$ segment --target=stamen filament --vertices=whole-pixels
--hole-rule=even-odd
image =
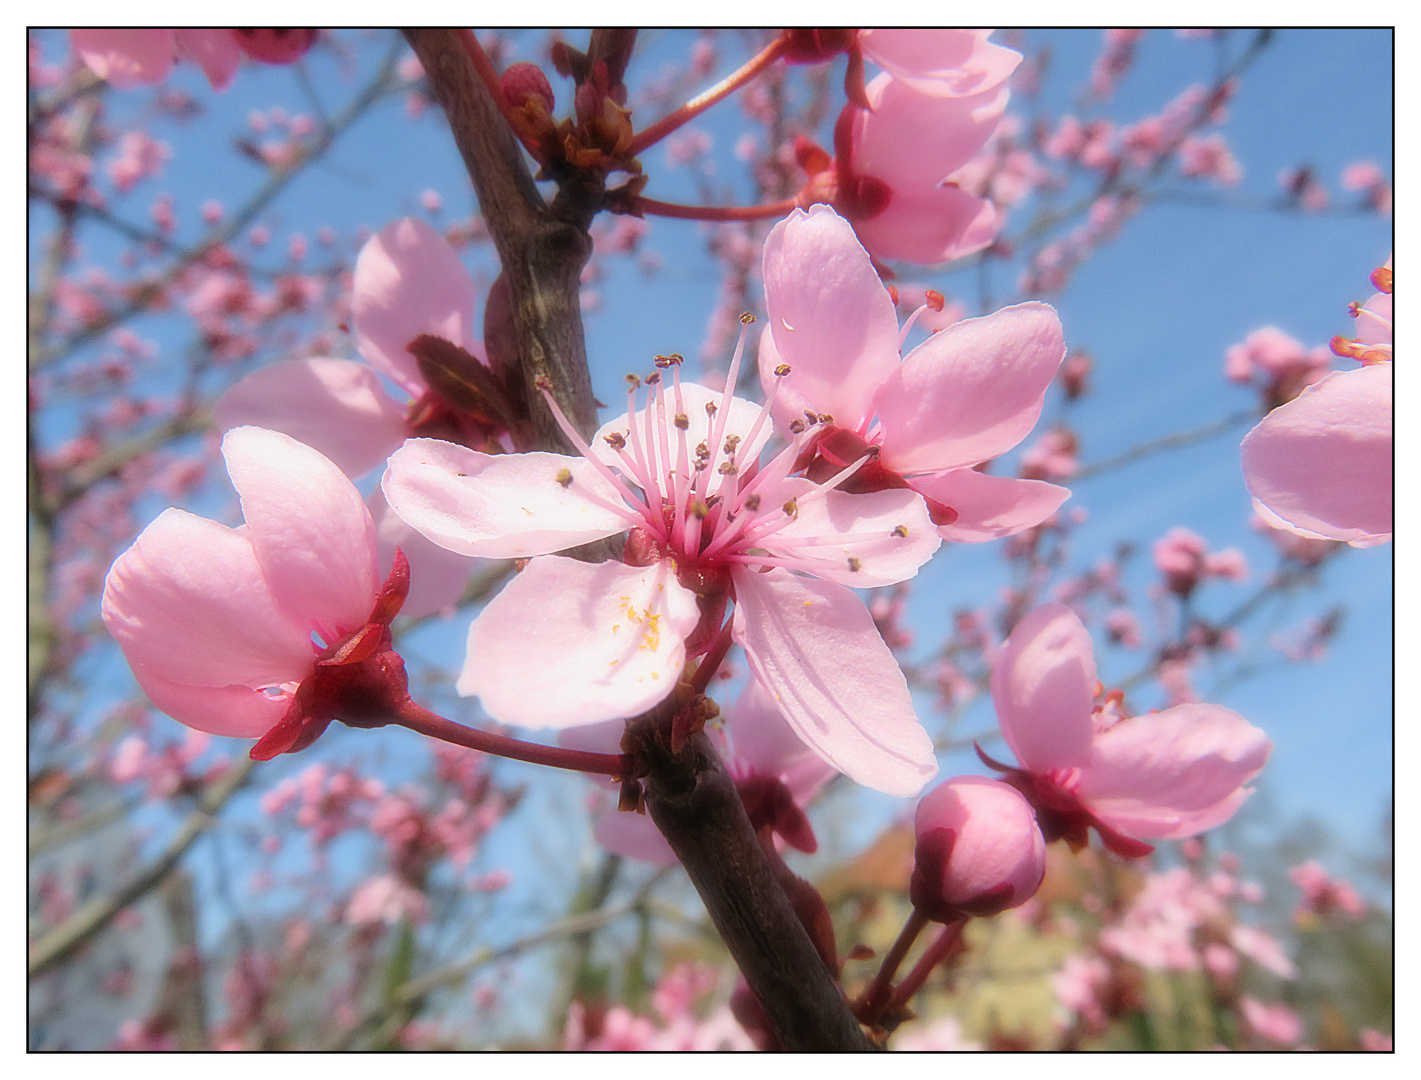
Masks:
[[[930,309],[931,305],[925,303],[913,312],[908,317],[901,328],[898,342],[898,346],[900,353],[902,349],[910,331],[916,322],[924,313]]]
[[[876,457],[876,452],[865,455],[822,484],[818,485],[803,495],[795,498],[800,509],[812,502],[825,498],[827,494],[846,481],[866,463]],[[784,513],[777,520],[773,518],[747,531],[742,539],[742,544],[752,544],[784,528],[796,518]]]
[[[618,492],[629,506],[638,508],[645,513],[645,519],[648,524],[659,525],[647,506],[633,494],[620,477],[594,455],[586,442],[567,419],[548,389],[542,389],[543,396],[559,426],[582,455]],[[659,534],[664,536],[664,530]]]

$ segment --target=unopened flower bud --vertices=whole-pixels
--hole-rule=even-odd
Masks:
[[[250,28],[234,30],[240,48],[251,58],[268,64],[281,65],[293,63],[307,52],[315,44],[319,31],[311,28]]]
[[[976,776],[961,776],[941,784],[920,801],[915,816],[915,866],[910,888],[911,901],[918,910],[935,921],[952,922],[968,916],[991,916],[1023,903],[1035,894],[1044,876],[1046,846],[1030,805],[1015,789],[999,781]]]
[[[501,74],[501,88],[510,106],[516,109],[525,106],[531,98],[540,98],[547,114],[551,114],[555,107],[554,92],[547,77],[536,64],[529,62],[519,62],[511,65]]]

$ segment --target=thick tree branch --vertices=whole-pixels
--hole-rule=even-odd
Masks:
[[[521,148],[476,69],[456,30],[408,29],[403,32],[422,63],[433,95],[443,108],[475,188],[481,210],[512,291],[518,359],[533,412],[536,444],[519,448],[575,453],[544,404],[533,382],[541,374],[551,380],[554,398],[581,434],[590,438],[597,426],[580,311],[580,274],[592,250],[587,229],[602,199],[601,185],[565,186],[552,208],[545,204],[526,165]]]
[[[721,936],[769,1018],[786,1052],[867,1051],[874,1049],[849,1008],[834,974],[829,971],[778,881],[740,802],[732,779],[703,732],[692,736],[679,754],[672,753],[652,727],[655,710],[632,726],[651,771],[645,780],[646,807],[691,878]]]

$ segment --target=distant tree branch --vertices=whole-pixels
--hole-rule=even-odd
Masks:
[[[244,758],[231,766],[226,773],[199,797],[197,805],[158,856],[132,876],[128,881],[113,893],[96,898],[74,913],[34,943],[29,950],[28,975],[33,978],[65,959],[107,927],[120,912],[160,885],[189,849],[215,822],[220,811],[249,778],[256,763]]]

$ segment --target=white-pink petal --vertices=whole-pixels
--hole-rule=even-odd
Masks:
[[[807,212],[797,209],[772,229],[764,247],[763,268],[768,325],[761,337],[759,360],[761,381],[767,395],[779,378],[772,373],[782,362],[791,365],[791,373],[784,377],[774,412],[783,423],[807,409],[832,415],[835,425],[852,430],[863,428],[872,414],[872,394],[898,363],[898,325],[895,306],[851,226],[827,205],[817,204]]]
[[[934,187],[961,168],[983,148],[1003,115],[1009,95],[1005,87],[962,97],[924,93],[885,73],[870,81],[866,89],[872,110],[857,110],[853,128],[853,170],[857,175],[874,177],[887,183],[892,190],[926,190]]]
[[[1068,489],[1041,481],[996,476],[966,468],[915,476],[911,482],[913,490],[956,511],[958,516],[952,523],[936,526],[937,534],[947,541],[977,543],[1008,536],[1039,524],[1057,510],[1071,494]]]
[[[432,542],[460,555],[490,558],[517,558],[554,553],[628,529],[626,517],[587,497],[591,494],[618,507],[624,504],[614,488],[587,460],[543,452],[491,456],[453,443],[430,439],[410,439],[392,455],[381,486],[392,510]]]
[[[593,564],[556,556],[536,557],[483,611],[470,627],[467,659],[455,687],[462,696],[478,695],[487,714],[499,722],[533,728],[561,728],[636,715],[661,701],[675,686],[685,659],[684,639],[700,620],[695,595],[676,581],[673,565],[664,560],[642,568],[611,561]]]
[[[602,848],[615,854],[660,866],[674,866],[678,860],[670,845],[647,814],[610,809],[598,816],[593,825],[593,837]]]
[[[472,324],[476,295],[473,279],[453,248],[428,224],[416,218],[404,218],[385,227],[363,247],[356,261],[353,284],[352,309],[356,341],[363,356],[417,398],[424,390],[425,383],[407,346],[417,335],[431,334],[452,342],[477,355],[482,355]]]
[[[890,74],[921,92],[952,96],[977,93],[994,88],[1004,82],[1021,62],[1021,53],[986,40],[991,30],[932,28],[872,28],[859,30],[858,40],[866,56]]]
[[[275,603],[246,529],[235,530],[181,510],[169,509],[159,516],[115,562],[106,578],[101,617],[132,666],[176,683],[213,687],[241,686],[257,688],[300,680],[309,672],[315,655],[308,632]]]
[[[782,778],[798,805],[803,806],[838,771],[810,748],[798,735],[763,685],[752,676],[733,705],[726,712],[726,727],[735,760],[759,776]]]
[[[194,686],[172,681],[152,672],[140,664],[133,664],[132,669],[137,682],[154,707],[188,727],[214,735],[243,738],[257,738],[264,734],[283,717],[292,699],[292,692],[268,693],[245,686]]]
[[[1045,604],[1025,614],[992,660],[991,691],[1003,735],[1021,767],[1036,773],[1085,765],[1091,756],[1092,714],[1096,675],[1092,644],[1088,631],[1070,609],[1060,604]]]
[[[1305,389],[1299,397],[1271,411],[1244,439],[1241,448],[1242,466],[1250,493],[1288,526],[1302,533],[1366,546],[1389,539],[1392,531],[1392,364],[1380,363],[1349,371],[1335,373]]]
[[[180,28],[173,31],[179,53],[201,66],[212,88],[218,91],[225,90],[231,85],[243,55],[234,30],[230,28]]]
[[[377,486],[367,498],[367,506],[376,525],[379,574],[383,581],[392,567],[395,549],[401,550],[409,563],[410,573],[409,591],[399,613],[404,617],[421,618],[454,606],[462,596],[475,562],[472,558],[457,554],[433,543],[404,521],[389,508],[381,488]]]
[[[913,577],[941,544],[922,496],[905,487],[858,495],[832,491],[821,497],[808,497],[817,487],[807,480],[791,479],[779,488],[773,500],[778,505],[797,495],[798,511],[794,522],[764,540],[763,547],[772,555],[795,561],[797,569],[852,587],[874,587],[893,584]]]
[[[1043,406],[1045,393],[1066,353],[1061,327],[1054,309],[1037,301],[1007,307],[990,315],[954,323],[935,334],[908,355],[877,392],[875,402],[883,431],[882,460],[885,466],[901,474],[945,471],[989,460],[1016,445],[1034,426]]]
[[[831,582],[800,578],[780,569],[761,573],[736,570],[733,575],[736,599],[732,630],[735,641],[744,647],[752,672],[763,683],[796,733],[819,755],[857,782],[902,798],[916,794],[937,772],[933,743],[916,718],[906,681],[862,602],[852,591]]]
[[[855,228],[863,243],[879,260],[899,260],[925,265],[935,265],[979,251],[995,240],[1003,219],[989,199],[976,198],[951,183],[940,186],[918,189],[902,188],[894,190],[886,207],[873,217],[856,221]]]
[[[330,635],[356,630],[369,618],[379,586],[375,528],[364,501],[350,480],[326,457],[283,433],[252,427],[231,429],[223,438],[222,448],[231,480],[239,495],[250,538],[273,596],[289,617],[303,627]]]
[[[176,56],[172,29],[108,28],[81,28],[68,31],[73,49],[93,72],[116,89],[128,89],[139,84],[157,85],[165,81]]]
[[[224,392],[213,410],[217,426],[224,432],[245,424],[279,431],[320,452],[350,477],[359,477],[384,462],[406,437],[405,406],[385,391],[375,370],[366,365],[348,360],[329,358],[311,358],[273,364],[255,371]]]
[[[1144,838],[1181,838],[1199,833],[1228,819],[1251,790],[1245,788],[1265,765],[1273,745],[1264,733],[1227,708],[1204,704],[1188,704],[1123,720],[1094,738],[1089,762],[1080,775],[1078,794],[1103,821],[1128,835]]]

